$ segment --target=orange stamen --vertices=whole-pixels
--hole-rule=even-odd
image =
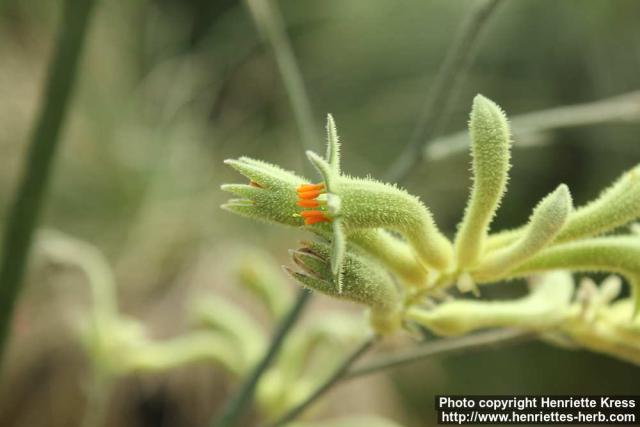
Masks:
[[[305,218],[305,225],[311,225],[322,222],[328,222],[332,221],[328,218],[324,217],[311,217],[309,218]]]
[[[321,222],[329,222],[332,220],[325,216],[325,212],[318,210],[310,210],[306,211],[302,211],[301,214],[305,221],[305,225],[310,225]]]
[[[321,191],[319,190],[311,190],[313,191],[298,192],[298,197],[301,199],[314,199],[318,197],[321,193]]]
[[[306,210],[308,211],[303,211],[301,212],[301,216],[305,218],[314,217],[324,217],[325,215],[325,213],[323,211],[319,210]]]
[[[318,184],[306,184],[300,185],[297,189],[298,200],[296,204],[304,209],[311,209],[309,210],[303,210],[300,214],[304,219],[305,225],[311,225],[322,222],[329,222],[332,220],[326,216],[324,211],[315,209],[325,202],[315,200],[318,196],[325,192],[325,186],[322,182]]]
[[[297,190],[299,192],[297,193],[312,191],[324,190],[325,186],[322,182],[318,184],[306,184],[300,185]]]
[[[250,180],[250,181],[249,185],[255,187],[259,188],[263,188],[260,184],[253,180]]]
[[[302,199],[304,200],[298,200],[297,205],[303,208],[315,208],[320,206],[320,203],[316,200],[306,200]]]

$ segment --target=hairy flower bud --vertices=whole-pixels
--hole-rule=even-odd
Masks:
[[[545,275],[529,295],[518,300],[504,301],[455,300],[444,302],[432,309],[414,308],[409,309],[407,313],[408,318],[440,335],[457,335],[471,332],[479,329],[501,327],[517,327],[533,330],[544,330],[558,325],[564,318],[574,291],[573,279],[569,273],[561,271],[557,271]]]
[[[344,299],[367,305],[371,310],[372,318],[379,324],[384,323],[384,327],[377,332],[386,333],[388,328],[396,329],[400,326],[398,315],[401,305],[401,297],[395,284],[387,272],[363,254],[358,254],[352,247],[346,251],[343,267],[343,286],[341,290],[335,280],[330,265],[330,247],[327,243],[315,242],[305,242],[303,247],[291,252],[292,260],[302,271],[295,271],[285,266],[285,271],[301,284],[317,291],[337,298]]]
[[[559,243],[601,234],[628,223],[640,217],[640,165],[625,173],[600,195],[597,199],[578,209],[570,216],[566,226],[555,240]]]
[[[559,243],[600,235],[640,218],[640,164],[620,176],[613,184],[602,192],[599,197],[583,206],[575,209],[569,217],[566,225],[556,238],[554,242]],[[488,242],[487,249],[491,250],[503,247],[517,240],[523,232],[523,227],[498,233],[492,236]]]
[[[441,270],[448,270],[452,264],[452,247],[450,242],[438,229],[430,212],[418,198],[395,186],[383,183],[370,179],[363,179],[341,176],[334,184],[335,192],[339,195],[342,202],[341,214],[346,231],[370,228],[387,228],[398,232],[410,243],[419,258],[426,266]]]
[[[464,217],[456,237],[456,252],[458,268],[473,267],[481,255],[490,224],[506,190],[510,165],[510,132],[506,117],[500,108],[494,103],[481,95],[477,95],[474,100],[469,127],[472,142],[471,147],[472,156],[473,186]]]
[[[356,245],[361,248],[381,263],[392,272],[398,275],[403,282],[414,287],[425,287],[428,276],[428,272],[422,264],[417,260],[414,252],[410,245],[403,240],[382,229],[362,229],[353,231],[349,235],[349,240]]]
[[[572,200],[567,186],[563,184],[539,202],[532,214],[528,225],[523,233],[521,238],[509,246],[490,253],[481,261],[477,269],[473,270],[474,277],[480,281],[487,281],[494,280],[515,268],[520,264],[540,251],[551,242],[558,235],[566,221],[572,209]]]
[[[636,311],[640,303],[640,240],[634,236],[620,236],[616,237],[601,237],[555,245],[548,248],[526,261],[509,275],[518,277],[542,271],[556,269],[567,269],[576,271],[597,272],[608,272],[620,274],[627,278],[632,288]]]

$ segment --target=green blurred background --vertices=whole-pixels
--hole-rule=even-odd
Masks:
[[[303,150],[294,117],[271,51],[264,45],[244,4],[234,0],[102,0],[94,18],[42,225],[91,242],[105,252],[114,268],[122,310],[145,321],[156,338],[170,337],[184,329],[184,302],[194,291],[207,288],[234,297],[233,265],[252,247],[267,249],[281,264],[303,233],[250,222],[218,208],[227,198],[218,185],[242,180],[221,161],[246,154],[303,172]],[[409,139],[435,75],[472,1],[280,0],[279,5],[309,93],[321,143],[321,124],[327,111],[334,115],[343,144],[344,170],[354,175],[381,176]],[[474,94],[481,93],[498,102],[509,115],[598,100],[640,89],[640,2],[632,0],[507,0],[494,15],[447,121],[444,133],[463,130]],[[637,367],[602,356],[553,348],[542,344],[528,345],[432,360],[348,385],[332,395],[331,412],[342,415],[353,411],[378,413],[415,427],[435,424],[433,394],[539,394],[630,394],[639,392]],[[0,386],[0,426],[79,426],[84,400],[85,357],[69,326],[69,312],[81,311],[90,303],[86,287],[76,273],[31,267],[27,285],[18,307],[6,374]],[[537,200],[565,181],[579,206],[640,159],[640,123],[632,121],[566,129],[547,134],[543,145],[515,149],[509,192],[495,223],[495,229],[522,224]],[[21,167],[53,45],[62,2],[58,0],[6,0],[0,4],[0,221],[4,220]],[[133,376],[120,381],[109,409],[111,426],[200,426],[219,409],[232,385],[222,372],[196,364],[162,375]],[[431,208],[439,224],[450,235],[460,218],[469,185],[469,156],[463,153],[424,163],[404,184]],[[487,296],[516,295],[523,290],[518,284],[493,288]],[[331,303],[318,296],[311,310],[324,310]]]

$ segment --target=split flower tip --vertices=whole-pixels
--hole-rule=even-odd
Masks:
[[[472,104],[472,110],[471,117],[477,117],[500,116],[500,121],[507,121],[506,115],[500,106],[490,99],[485,96],[481,94],[477,94],[474,98]]]
[[[249,180],[246,184],[225,184],[220,187],[223,191],[231,193],[237,197],[220,206],[226,210],[253,219],[292,226],[298,226],[303,225],[303,221],[295,214],[300,210],[296,203],[298,199],[296,190],[300,185],[304,184],[304,180],[293,173],[274,165],[246,157],[241,157],[237,159],[227,159],[223,161]]]
[[[628,224],[640,217],[640,164],[621,175],[611,186],[606,189],[594,200],[576,210],[573,214],[567,227],[558,237],[557,242],[565,242],[591,236],[601,235],[620,226]]]
[[[573,208],[573,202],[571,193],[568,186],[562,182],[556,189],[553,194],[558,200],[558,204],[563,206],[563,210],[567,211],[571,211]]]
[[[498,104],[487,98],[482,95],[478,94],[474,99],[469,122],[469,128],[472,140],[472,145],[473,151],[481,150],[489,160],[493,159],[496,163],[494,167],[499,168],[501,173],[503,168],[509,169],[510,154],[509,150],[511,143],[511,133],[507,117],[505,113]],[[487,168],[486,173],[491,172]],[[496,147],[494,150],[490,147]]]
[[[328,243],[316,241],[301,242],[301,247],[290,252],[293,262],[301,270],[292,276],[296,279],[303,279],[303,284],[326,294],[341,298],[348,299],[378,308],[394,306],[399,305],[400,298],[394,283],[386,271],[368,258],[351,249],[346,250],[343,274],[345,275],[345,288],[341,290],[332,270],[331,265],[332,248]]]
[[[566,223],[573,209],[573,200],[569,189],[566,184],[560,184],[554,191],[540,201],[534,210],[530,219],[530,233],[541,236],[539,240],[545,240],[546,243],[550,243],[562,229]]]

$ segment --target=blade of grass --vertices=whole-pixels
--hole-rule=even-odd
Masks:
[[[290,42],[286,34],[282,16],[276,6],[270,0],[244,0],[261,34],[268,42],[275,57],[296,121],[301,137],[303,145],[306,150],[312,150],[317,148],[318,133],[316,127],[310,100],[305,87],[304,81]]]
[[[503,0],[485,0],[475,2],[466,19],[461,26],[445,57],[424,103],[424,107],[407,145],[385,173],[385,179],[390,182],[398,182],[403,180],[414,171],[421,161],[422,147],[425,141],[429,141],[438,136],[446,122],[449,111],[460,87],[465,79],[466,73],[474,57],[483,32],[499,4]]]
[[[81,54],[86,38],[92,12],[95,0],[66,0],[57,38],[55,50],[49,67],[45,89],[29,147],[21,178],[8,214],[2,250],[2,259],[0,267],[0,363],[1,363],[9,333],[14,308],[20,293],[34,230],[38,222],[45,196],[50,175],[62,128],[65,121],[75,82]]]
[[[269,345],[268,349],[264,355],[235,394],[234,394],[225,407],[223,413],[220,417],[215,419],[210,423],[212,427],[233,427],[238,425],[244,415],[248,412],[247,409],[253,401],[256,386],[262,376],[278,354],[286,337],[296,322],[312,294],[308,289],[301,289],[293,306],[280,323]]]

